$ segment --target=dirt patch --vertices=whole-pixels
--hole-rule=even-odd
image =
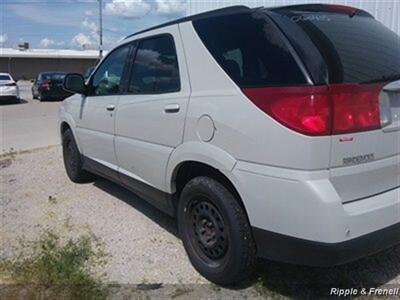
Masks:
[[[12,163],[12,159],[10,158],[4,158],[6,159],[1,159],[0,162],[0,169],[3,169],[9,167]]]

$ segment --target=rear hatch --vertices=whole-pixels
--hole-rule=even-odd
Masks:
[[[331,181],[344,202],[353,201],[388,191],[400,186],[400,40],[398,36],[380,23],[367,13],[350,7],[333,5],[303,5],[275,9],[267,12],[287,36],[302,59],[315,85],[327,85],[333,106],[333,125],[330,165]]]
[[[55,73],[53,74],[52,74],[49,81],[50,87],[51,90],[56,93],[64,93],[63,86],[63,82],[65,75],[64,73]]]

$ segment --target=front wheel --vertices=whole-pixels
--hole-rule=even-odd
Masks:
[[[217,284],[228,285],[237,283],[249,276],[256,261],[256,249],[247,217],[237,198],[223,185],[214,179],[202,176],[193,179],[187,183],[181,194],[178,210],[178,221],[179,231],[186,251],[192,264],[199,273],[209,280]]]
[[[62,136],[62,144],[64,165],[68,176],[70,180],[76,183],[82,183],[91,181],[93,178],[92,174],[83,169],[83,164],[82,157],[77,146],[71,129],[67,129]]]

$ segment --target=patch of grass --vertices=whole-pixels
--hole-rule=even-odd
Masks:
[[[10,151],[4,152],[0,154],[0,158],[12,158],[10,159],[16,158],[14,157],[18,154],[16,153],[18,152],[11,150]]]
[[[178,287],[172,292],[171,297],[172,299],[180,297],[184,295],[186,295],[194,291],[193,290],[193,289],[182,286],[180,287]]]
[[[4,152],[0,154],[0,158],[11,157],[11,158],[15,158],[17,154],[23,154],[32,153],[36,152],[53,148],[57,146],[58,145],[47,145],[49,146],[45,146],[26,150],[17,151],[12,148],[8,151]]]
[[[93,274],[93,268],[100,264],[104,264],[106,256],[96,238],[90,235],[85,235],[73,240],[71,239],[64,243],[61,243],[60,238],[55,234],[51,232],[46,232],[38,240],[31,243],[31,251],[30,255],[20,255],[14,259],[10,260],[4,260],[0,262],[0,272],[8,277],[9,280],[21,286],[36,286],[53,290],[58,294],[67,295],[67,298],[74,299],[103,299],[106,297],[105,290],[101,283],[100,279]]]

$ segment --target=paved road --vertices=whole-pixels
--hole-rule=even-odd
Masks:
[[[25,82],[17,82],[20,88],[21,96],[23,100],[21,104],[0,104],[0,153],[11,151],[17,151],[24,150],[52,145],[59,144],[58,127],[57,125],[58,111],[61,102],[41,102],[32,99],[31,92],[31,82],[23,81]]]

